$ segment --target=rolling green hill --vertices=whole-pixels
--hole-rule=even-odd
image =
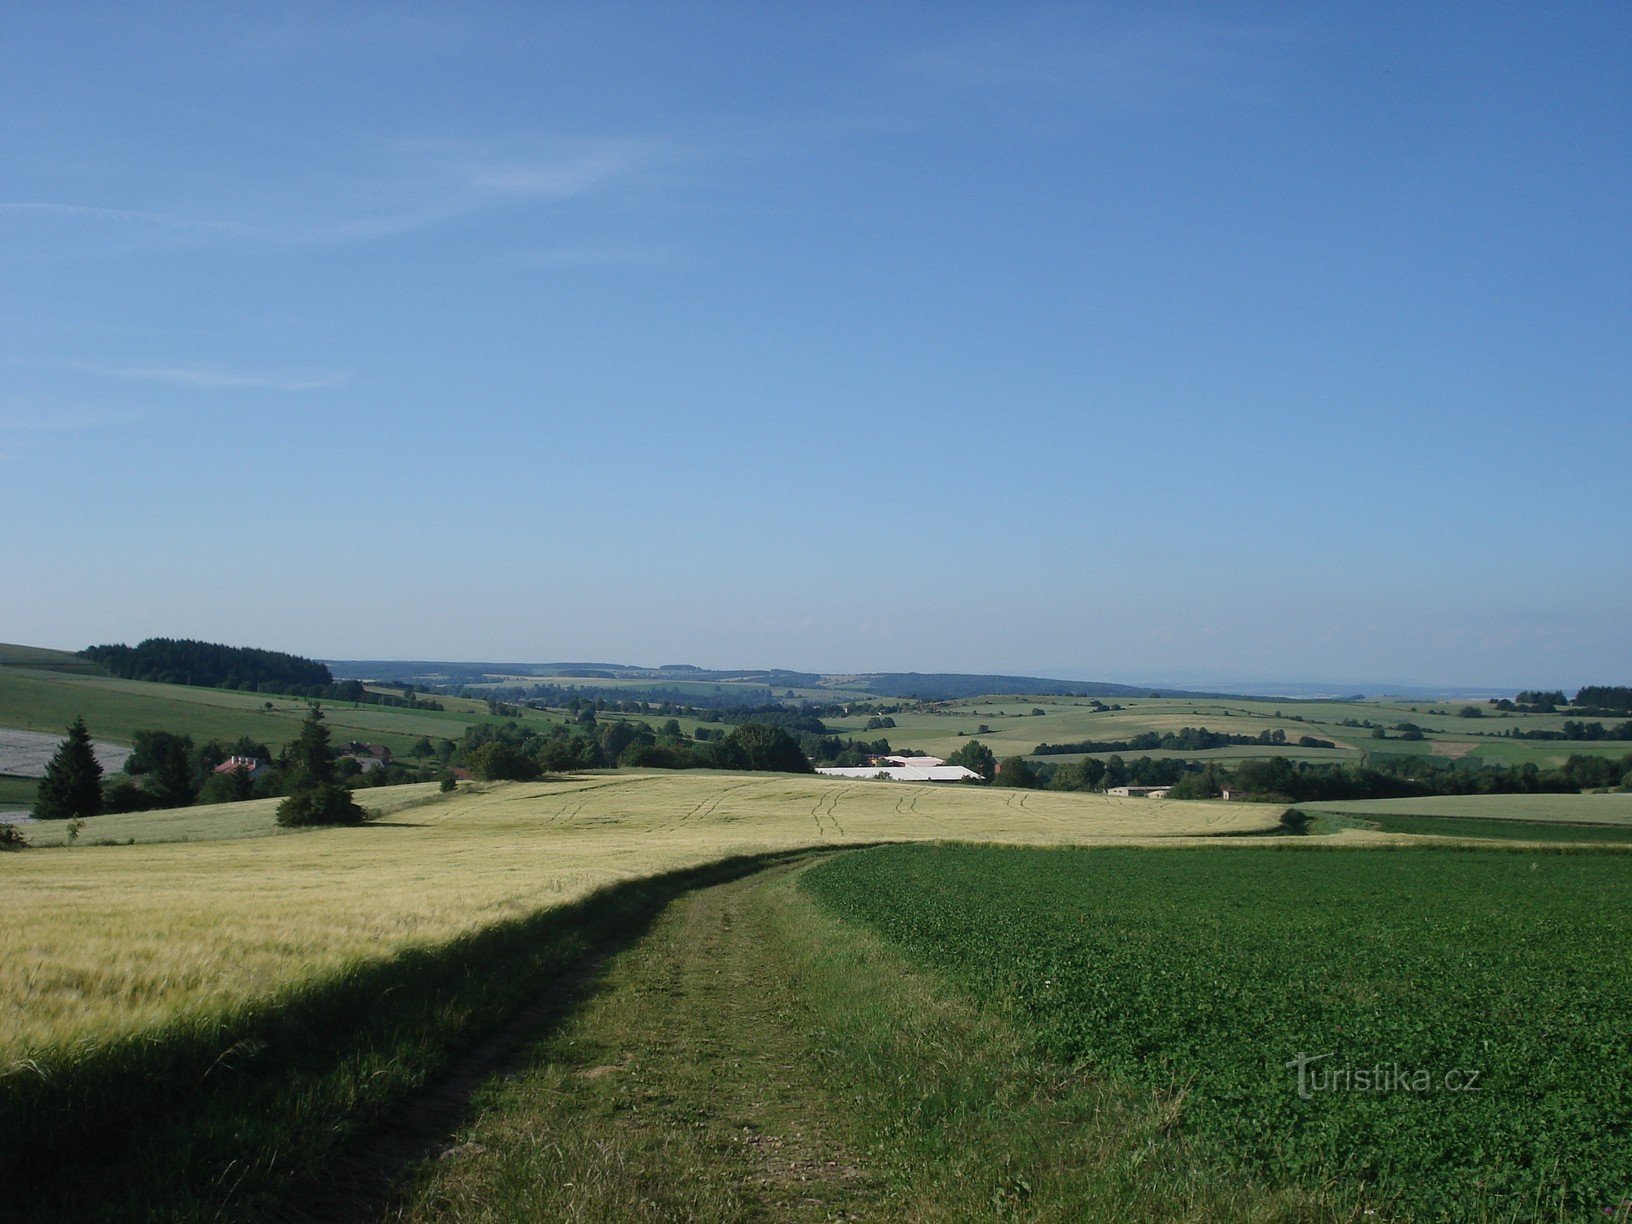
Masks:
[[[84,717],[94,739],[128,744],[137,730],[164,730],[193,736],[195,740],[234,740],[245,735],[276,750],[294,738],[309,706],[303,699],[6,666],[0,668],[0,727],[60,734],[75,716]],[[354,739],[384,744],[398,754],[406,751],[421,737],[458,739],[473,722],[495,721],[478,703],[460,702],[461,708],[438,712],[328,701],[323,706],[333,738],[340,741]],[[536,711],[522,711],[522,719],[547,725],[560,720]]]
[[[0,668],[21,667],[39,671],[47,671],[81,675],[106,675],[107,671],[98,665],[71,652],[0,642]]]

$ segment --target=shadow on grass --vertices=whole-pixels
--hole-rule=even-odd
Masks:
[[[665,905],[683,893],[814,852],[741,857],[605,887],[580,901],[466,935],[440,947],[413,949],[288,991],[272,1000],[190,1020],[131,1039],[0,1069],[0,1219],[354,1218],[378,1212],[396,1176],[460,1123],[477,1086],[566,1013],[604,956],[639,939]]]

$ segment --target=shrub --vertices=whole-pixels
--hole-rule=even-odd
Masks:
[[[541,772],[539,763],[520,748],[507,742],[496,740],[483,745],[467,755],[466,764],[476,778],[492,781],[505,780],[529,781],[537,779]]]
[[[0,852],[19,851],[28,848],[28,843],[16,825],[9,823],[0,823]]]
[[[122,778],[104,784],[102,811],[106,813],[127,813],[151,810],[159,806],[157,799],[132,779]]]

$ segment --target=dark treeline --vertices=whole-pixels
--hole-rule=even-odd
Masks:
[[[1626,713],[1632,713],[1632,687],[1624,686],[1587,686],[1578,691],[1573,704],[1578,707]]]
[[[1632,789],[1632,755],[1617,759],[1576,754],[1561,767],[1543,770],[1531,762],[1512,766],[1433,762],[1412,756],[1377,756],[1368,765],[1300,762],[1284,758],[1245,760],[1233,765],[1144,757],[1126,761],[1119,755],[1057,765],[1015,757],[1003,760],[993,781],[998,785],[1096,791],[1124,785],[1172,786],[1174,799],[1217,798],[1225,789],[1251,799],[1285,803],[1446,795],[1570,793],[1603,788]]]
[[[717,738],[686,738],[674,718],[657,730],[644,723],[619,720],[598,723],[591,719],[543,731],[513,722],[474,725],[465,732],[452,757],[479,779],[529,781],[545,773],[617,766],[682,769],[702,768],[807,773],[813,768],[795,735],[785,728],[762,722],[742,722]]]
[[[206,687],[256,688],[264,683],[304,688],[333,685],[333,677],[326,665],[307,658],[281,652],[183,639],[149,638],[132,647],[121,644],[91,646],[79,654],[106,668],[114,675],[129,679]]]
[[[1601,717],[1632,713],[1632,686],[1583,686],[1571,702],[1561,690],[1530,690],[1519,692],[1513,700],[1501,699],[1490,702],[1499,710],[1526,713],[1556,713],[1561,707],[1572,706],[1577,714]]]
[[[1600,722],[1587,722],[1570,720],[1563,723],[1559,730],[1536,729],[1532,730],[1515,729],[1508,732],[1508,737],[1529,740],[1554,741],[1632,741],[1632,720],[1606,726]]]
[[[1201,728],[1186,727],[1176,732],[1145,732],[1125,740],[1107,741],[1083,741],[1055,744],[1041,743],[1033,751],[1033,755],[1054,755],[1164,750],[1197,751],[1228,746],[1247,745],[1280,746],[1295,742],[1299,747],[1335,748],[1333,741],[1307,736],[1290,742],[1282,729],[1266,730],[1256,735],[1223,733]]]
[[[1228,769],[1211,765],[1179,781],[1173,793],[1180,798],[1207,798],[1218,794],[1226,787],[1269,801],[1307,802],[1448,795],[1572,793],[1594,788],[1632,787],[1632,755],[1619,759],[1574,754],[1559,768],[1542,769],[1534,764],[1471,766],[1459,763],[1440,764],[1413,757],[1378,757],[1368,765],[1313,764],[1279,759],[1244,761]]]
[[[336,682],[326,665],[307,658],[281,652],[183,639],[151,638],[133,647],[121,644],[93,646],[78,653],[119,677],[148,682],[228,689],[317,700],[333,700],[419,709],[442,710],[441,703],[414,696],[412,685],[402,685],[403,696],[370,692],[358,680]]]

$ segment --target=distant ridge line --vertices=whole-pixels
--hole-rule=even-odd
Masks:
[[[1205,692],[1154,685],[1150,686],[1002,674],[889,672],[817,673],[780,669],[713,669],[671,664],[661,667],[606,663],[534,663],[434,660],[324,660],[338,679],[397,680],[411,682],[478,683],[478,677],[503,676],[567,685],[574,681],[612,678],[651,680],[654,684],[673,681],[763,685],[783,689],[798,688],[865,693],[876,697],[930,700],[948,700],[979,696],[1012,695],[1106,697],[1247,698],[1247,694]]]

